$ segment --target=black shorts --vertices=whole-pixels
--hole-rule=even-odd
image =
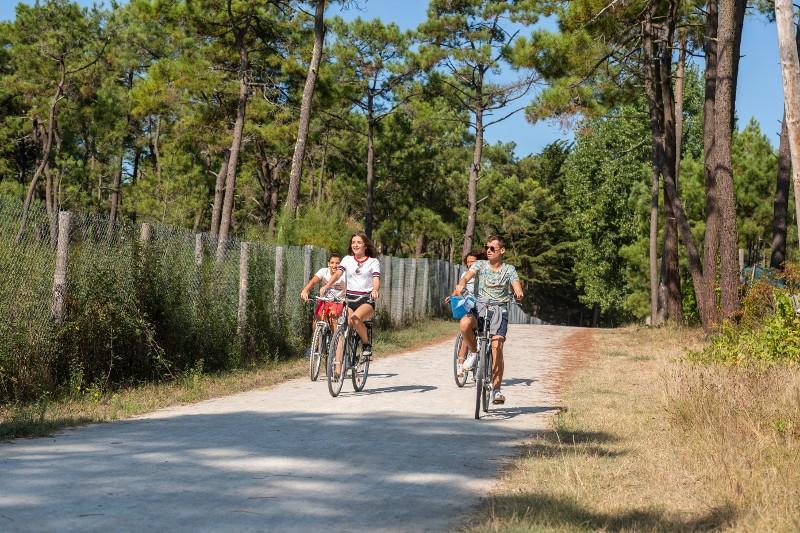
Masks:
[[[360,306],[364,304],[368,304],[372,306],[373,310],[375,309],[374,301],[370,301],[370,294],[366,294],[362,295],[347,295],[348,300],[347,303],[348,307],[353,311],[357,310]]]

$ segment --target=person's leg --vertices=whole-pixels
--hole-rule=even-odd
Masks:
[[[365,346],[369,344],[369,339],[366,327],[364,323],[372,318],[374,314],[374,307],[370,304],[364,303],[359,306],[356,311],[349,315],[349,322],[351,327],[355,329]]]
[[[494,390],[500,390],[501,387],[504,369],[504,357],[503,350],[505,338],[500,336],[496,336],[492,338],[493,365],[492,372],[492,386]]]
[[[461,318],[459,325],[463,340],[459,353],[459,360],[463,362],[464,357],[468,350],[473,352],[477,351],[477,340],[475,334],[475,329],[477,326],[477,321],[472,314],[468,314]]]

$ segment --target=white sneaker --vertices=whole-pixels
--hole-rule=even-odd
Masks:
[[[472,352],[467,355],[463,364],[463,369],[466,370],[471,370],[474,366],[477,360],[477,353]]]
[[[505,397],[500,390],[493,390],[492,393],[492,403],[495,404],[504,404],[506,399]]]

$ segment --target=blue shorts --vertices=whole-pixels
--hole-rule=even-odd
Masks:
[[[505,339],[507,335],[508,323],[508,311],[506,307],[498,307],[493,314],[488,330],[490,339],[497,336]],[[469,311],[469,314],[475,318],[478,324],[478,330],[480,331],[483,326],[483,319],[479,316],[478,307],[477,305]]]

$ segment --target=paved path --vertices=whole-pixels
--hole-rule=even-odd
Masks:
[[[348,379],[339,398],[330,398],[325,381],[296,380],[268,390],[258,390],[190,405],[167,409],[136,419],[63,431],[54,437],[0,444],[0,531],[437,531],[455,528],[492,485],[498,469],[527,435],[546,428],[555,403],[550,390],[563,341],[577,330],[548,326],[511,326],[507,346],[506,381],[507,404],[480,421],[473,420],[474,385],[459,390],[453,382],[451,342],[398,356],[374,361],[365,392],[354,394]]]

